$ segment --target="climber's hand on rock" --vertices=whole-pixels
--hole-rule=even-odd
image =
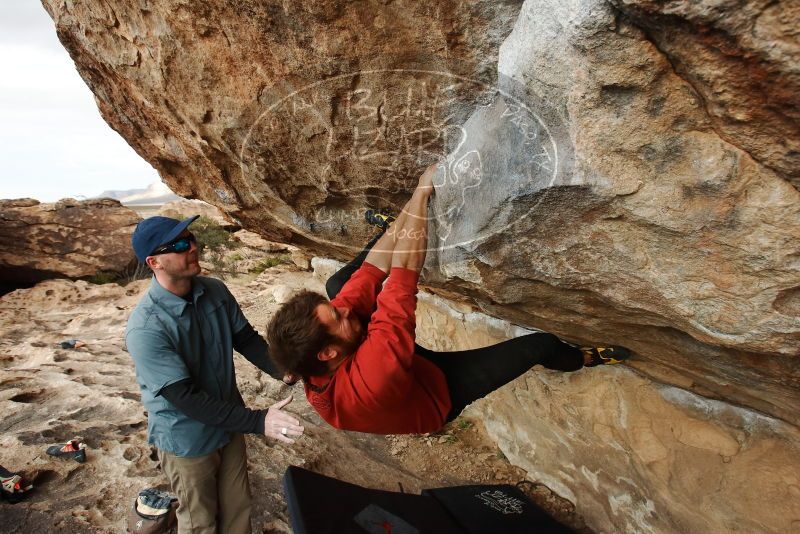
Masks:
[[[434,193],[433,178],[439,167],[439,163],[437,162],[426,168],[419,180],[416,192],[426,196],[430,196]]]

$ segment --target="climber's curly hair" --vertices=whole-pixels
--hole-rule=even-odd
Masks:
[[[305,290],[293,297],[278,310],[268,325],[267,334],[270,356],[282,372],[295,374],[303,377],[323,375],[328,371],[326,364],[317,358],[317,354],[325,347],[336,341],[335,335],[330,334],[315,313],[319,305],[329,301],[319,293]]]

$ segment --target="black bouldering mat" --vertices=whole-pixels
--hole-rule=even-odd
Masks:
[[[416,495],[364,488],[294,466],[289,466],[283,480],[291,527],[295,534],[420,534],[425,533],[448,534],[466,534],[563,533],[571,531],[557,523],[513,486],[465,486],[425,490],[422,495]]]
[[[295,466],[290,466],[283,477],[284,489],[290,517],[290,523],[294,534],[351,534],[416,534],[421,533],[464,534],[463,530],[457,526],[436,501],[428,497],[366,488],[321,475]]]

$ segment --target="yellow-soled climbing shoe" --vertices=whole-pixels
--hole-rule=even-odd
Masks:
[[[386,230],[391,223],[395,221],[395,217],[382,210],[374,210],[370,209],[365,212],[365,219],[368,224],[381,228],[381,229]]]
[[[611,346],[607,347],[582,347],[581,351],[590,356],[589,363],[584,364],[585,367],[592,367],[600,365],[607,365],[618,364],[630,358],[631,354],[630,350],[624,347],[618,346]]]

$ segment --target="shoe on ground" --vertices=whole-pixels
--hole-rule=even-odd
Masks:
[[[395,217],[382,210],[374,210],[370,209],[365,212],[365,219],[368,224],[378,227],[384,230],[386,230],[391,223],[395,221]]]
[[[600,365],[610,365],[622,363],[630,358],[631,354],[630,350],[624,347],[618,346],[610,346],[606,347],[582,347],[581,351],[590,356],[590,362],[583,365],[586,367],[592,367]]]
[[[11,504],[16,504],[25,498],[29,492],[33,489],[33,485],[25,482],[21,475],[11,472],[0,466],[0,497]]]
[[[78,439],[76,438],[62,445],[54,445],[47,448],[46,453],[51,456],[66,458],[71,458],[80,463],[84,463],[86,460],[86,445]]]

